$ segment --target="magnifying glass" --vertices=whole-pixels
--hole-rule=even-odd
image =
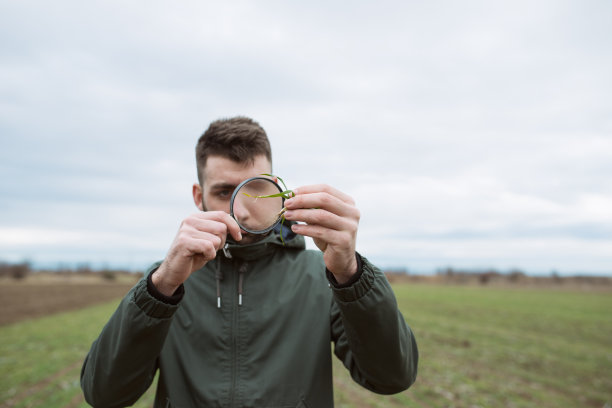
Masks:
[[[253,177],[244,181],[237,186],[232,195],[230,203],[230,214],[244,231],[255,234],[263,234],[270,231],[281,222],[283,212],[285,197],[281,194],[283,191],[279,185],[273,180],[265,177]]]

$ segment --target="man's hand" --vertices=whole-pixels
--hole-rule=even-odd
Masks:
[[[351,197],[327,185],[310,185],[293,190],[296,195],[285,202],[286,211],[284,215],[288,220],[299,221],[307,224],[293,224],[292,229],[295,233],[311,237],[317,246],[324,254],[324,261],[326,266],[340,284],[347,282],[357,271],[357,263],[355,254],[356,240],[360,213]]]
[[[158,269],[152,274],[152,281],[156,288],[164,295],[171,296],[182,283],[195,271],[201,268],[209,261],[216,257],[216,252],[224,246],[228,232],[238,242],[242,237],[238,224],[230,215],[222,211],[199,212],[190,216],[183,221],[165,259]]]

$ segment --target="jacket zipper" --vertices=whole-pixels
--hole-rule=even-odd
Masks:
[[[242,284],[243,274],[246,272],[248,265],[246,261],[241,264],[239,268],[239,276],[235,286],[238,290],[238,303],[232,301],[232,327],[231,331],[232,341],[232,354],[231,375],[230,398],[230,407],[234,407],[235,401],[235,395],[238,387],[238,352],[239,344],[238,346],[239,326],[239,311],[242,304]]]

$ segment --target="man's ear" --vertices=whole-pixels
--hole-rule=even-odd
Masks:
[[[195,183],[194,183],[192,188],[192,192],[194,203],[199,210],[204,211],[203,204],[203,193],[202,188],[199,184]]]

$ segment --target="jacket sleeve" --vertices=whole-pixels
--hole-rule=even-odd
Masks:
[[[157,361],[160,354],[174,314],[179,306],[165,303],[151,295],[147,287],[147,276],[144,277],[128,293],[103,329],[100,335],[93,343],[81,369],[81,384],[86,401],[94,407],[103,407],[107,408],[131,406],[151,385],[157,368]],[[151,268],[148,273],[155,269]]]
[[[392,394],[400,392],[411,386],[417,378],[418,352],[415,338],[398,308],[396,298],[384,274],[363,257],[357,255],[361,268],[361,276],[348,287],[337,285],[331,276],[330,281],[334,293],[331,311],[332,339],[335,343],[334,352],[347,368],[355,381],[371,391],[382,394]]]

